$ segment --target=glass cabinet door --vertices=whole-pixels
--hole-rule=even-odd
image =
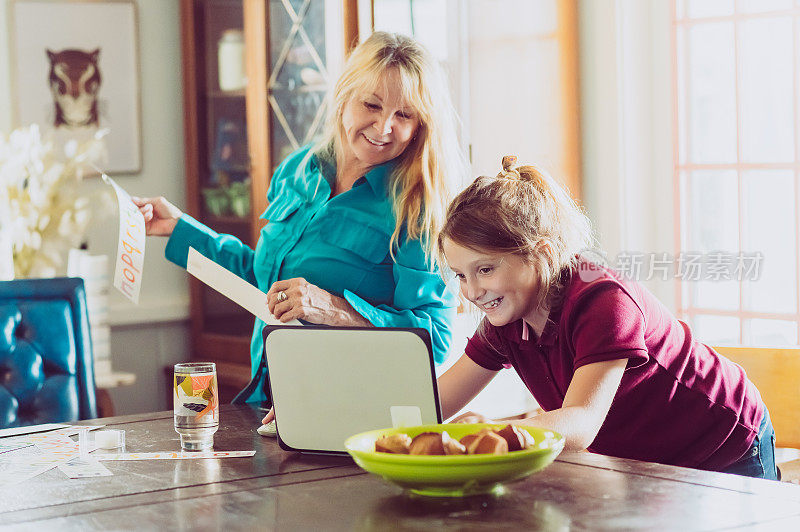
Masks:
[[[341,33],[341,2],[318,0],[271,0],[269,6],[269,62],[268,96],[270,111],[270,126],[271,158],[273,170],[292,152],[314,140],[324,126],[326,109],[324,98],[331,84],[335,83],[341,67],[343,52]]]
[[[234,235],[248,245],[254,245],[250,228],[250,174],[246,116],[246,85],[243,5],[241,0],[203,0],[195,4],[195,29],[197,40],[196,50],[198,58],[196,80],[198,144],[197,149],[197,204],[199,209],[196,215],[201,222],[218,232]],[[200,328],[203,332],[218,335],[248,335],[252,331],[253,316],[224,296],[204,284],[196,288],[203,314]]]
[[[247,228],[250,211],[249,189],[250,177],[245,100],[246,77],[242,3],[238,0],[207,0],[204,4],[203,23],[205,63],[205,99],[207,114],[205,121],[206,140],[203,169],[205,174],[201,176],[201,188],[203,211],[203,221],[218,231],[234,234],[250,244]]]
[[[235,236],[253,249],[265,221],[259,218],[266,205],[266,192],[273,171],[288,154],[315,139],[325,122],[324,95],[340,73],[345,49],[345,30],[351,43],[357,37],[356,0],[180,0],[182,27],[187,196],[187,212],[217,232]],[[250,313],[198,280],[190,282],[192,359],[227,363],[245,368],[240,375],[248,375],[250,338],[254,318]],[[230,377],[220,370],[220,383]],[[231,381],[231,387],[241,387],[244,383]]]

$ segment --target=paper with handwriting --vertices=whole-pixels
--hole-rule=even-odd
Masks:
[[[118,203],[119,223],[119,236],[115,264],[114,287],[134,303],[138,304],[139,295],[142,283],[146,233],[144,218],[138,207],[132,200],[129,194],[117,184],[110,177],[103,173],[101,178],[114,189]]]

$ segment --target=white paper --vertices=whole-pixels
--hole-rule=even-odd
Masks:
[[[41,432],[70,427],[71,425],[50,423],[48,424],[43,424],[4,429],[0,429],[0,438],[4,437]]]
[[[269,325],[292,325],[299,326],[303,324],[296,320],[285,323],[280,322],[269,311],[266,294],[230,271],[211,260],[207,258],[194,248],[190,247],[188,252],[187,263],[187,271],[201,281],[230,299]]]
[[[114,189],[118,201],[119,223],[119,237],[115,265],[114,286],[136,305],[137,305],[142,281],[146,234],[144,217],[125,190],[120,187],[107,175],[102,174],[102,179]]]
[[[14,451],[31,446],[34,443],[30,441],[23,438],[11,438],[4,440],[0,440],[0,454]],[[0,461],[4,458],[0,457]]]
[[[0,470],[3,472],[0,476],[0,487],[16,484],[37,476],[56,467],[66,459],[60,458],[56,458],[44,455],[39,455],[29,460],[6,464],[0,464]]]
[[[33,442],[39,454],[26,453],[27,449],[5,454],[0,461],[0,487],[15,484],[37,476],[77,457],[79,453],[77,444],[65,436],[52,433],[41,433],[28,436]]]
[[[19,429],[26,429],[48,427],[64,427],[48,432],[39,432],[17,436],[0,441],[4,445],[16,443],[22,444],[17,449],[0,455],[0,487],[18,483],[34,477],[56,467],[80,457],[79,444],[70,438],[69,434],[76,433],[82,430],[94,430],[103,426],[78,426],[49,424],[30,427],[23,427]],[[99,467],[84,467],[79,467],[62,470],[69,475],[98,476],[98,472],[103,474]],[[93,450],[90,446],[89,451]]]
[[[59,470],[69,478],[73,479],[82,478],[88,478],[106,476],[113,476],[113,473],[103,465],[94,457],[88,456],[75,458],[58,466]]]
[[[149,460],[170,460],[174,459],[181,460],[204,459],[232,458],[239,457],[249,457],[254,456],[255,451],[218,451],[196,452],[184,452],[153,452],[131,453],[96,453],[92,455],[93,459],[104,461],[126,461]]]

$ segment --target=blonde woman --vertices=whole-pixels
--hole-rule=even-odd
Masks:
[[[517,423],[551,428],[565,435],[567,448],[621,457],[771,479],[778,478],[774,457],[774,430],[758,391],[739,367],[693,337],[690,327],[679,321],[639,283],[620,277],[614,270],[589,262],[580,254],[591,242],[590,224],[583,213],[550,177],[531,166],[513,168],[514,158],[504,158],[502,172],[496,177],[479,177],[452,202],[438,245],[459,281],[463,295],[486,312],[480,331],[467,343],[464,355],[438,381],[443,415],[450,418],[466,404],[504,367],[513,366],[545,412]],[[459,417],[458,421],[492,421],[470,412]]]
[[[218,235],[161,198],[136,199],[145,218],[148,234],[170,236],[165,253],[168,259],[185,268],[189,245],[266,292],[270,310],[283,323],[297,318],[317,325],[419,327],[429,330],[437,363],[444,361],[451,338],[451,322],[456,306],[456,297],[448,292],[437,270],[434,251],[454,182],[461,180],[462,162],[456,142],[456,120],[440,68],[420,44],[402,35],[377,32],[353,50],[329,98],[329,115],[326,129],[319,143],[301,148],[279,164],[268,190],[269,205],[262,217],[268,221],[254,250],[230,235]],[[251,360],[254,376],[261,357],[263,321],[256,320],[251,343]],[[256,385],[247,399],[253,401],[268,399],[261,385]]]

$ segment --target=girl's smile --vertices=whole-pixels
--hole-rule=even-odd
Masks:
[[[454,272],[459,281],[462,294],[484,311],[489,322],[495,326],[501,326],[523,318],[530,324],[540,321],[537,317],[536,300],[538,281],[532,266],[521,257],[514,254],[496,254],[477,251],[457,244],[446,237],[442,245],[445,256],[449,266]]]
[[[494,299],[485,304],[481,305],[485,312],[489,312],[495,309],[499,306],[503,299],[504,298],[501,297]]]

